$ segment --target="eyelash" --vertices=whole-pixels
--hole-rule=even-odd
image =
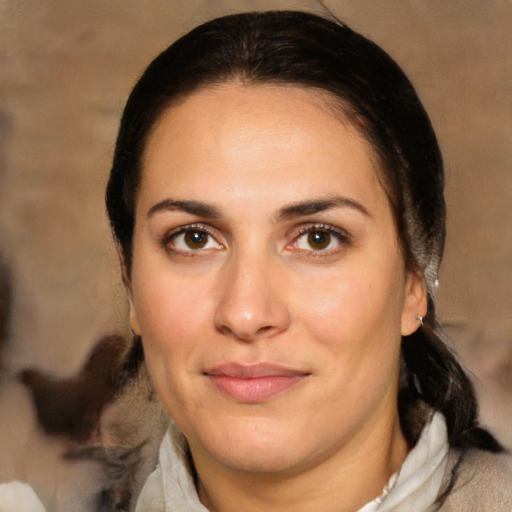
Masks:
[[[317,232],[322,232],[337,239],[339,243],[336,247],[329,249],[301,249],[295,246],[295,250],[308,257],[319,257],[328,256],[338,251],[340,245],[347,247],[351,244],[350,236],[346,231],[331,225],[319,223],[303,226],[298,229],[298,233],[287,247],[292,247],[297,244],[301,237]],[[165,234],[162,240],[161,244],[169,253],[178,254],[189,257],[198,256],[201,251],[210,250],[213,248],[201,249],[203,248],[185,250],[177,248],[171,244],[172,240],[180,235],[192,232],[199,232],[204,233],[215,241],[218,246],[224,246],[218,240],[222,238],[218,231],[207,225],[199,223],[192,224],[181,226]],[[214,250],[220,250],[215,248]]]

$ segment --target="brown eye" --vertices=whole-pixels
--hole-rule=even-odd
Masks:
[[[332,250],[336,250],[339,246],[343,245],[345,246],[349,244],[347,236],[342,233],[340,229],[336,229],[333,227],[313,226],[310,228],[305,230],[297,237],[293,243],[293,248],[303,251],[307,251],[313,253],[327,253]]]
[[[197,249],[201,249],[205,247],[208,241],[209,234],[201,231],[187,231],[184,235],[184,242],[188,248],[193,250]]]
[[[217,242],[216,238],[206,230],[196,228],[192,226],[188,227],[185,226],[178,232],[168,237],[164,240],[164,244],[168,249],[179,252],[186,252],[208,250],[214,249],[219,250],[223,248],[223,245]]]
[[[331,240],[331,236],[328,232],[324,231],[312,231],[308,234],[307,241],[310,247],[314,250],[322,250],[326,248],[330,245]]]

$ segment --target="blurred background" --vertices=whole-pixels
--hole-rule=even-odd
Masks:
[[[9,335],[1,348],[2,380],[31,365],[62,377],[75,374],[92,346],[104,333],[127,333],[126,307],[105,212],[103,197],[121,111],[132,85],[150,60],[179,36],[207,18],[243,10],[274,8],[304,8],[322,13],[323,7],[315,1],[245,0],[45,0],[0,0],[0,255],[12,274],[12,307]],[[448,237],[438,296],[440,314],[466,367],[472,371],[481,400],[483,420],[508,447],[512,448],[512,172],[512,2],[508,0],[386,0],[326,0],[323,5],[352,27],[375,41],[394,57],[410,77],[430,115],[446,160],[448,217]],[[0,452],[8,441],[2,435],[2,422],[16,414],[20,394],[4,392],[0,405]]]

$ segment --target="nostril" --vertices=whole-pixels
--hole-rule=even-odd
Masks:
[[[266,326],[262,327],[258,330],[256,334],[262,334],[266,333],[272,329],[272,326],[268,325],[270,326]]]

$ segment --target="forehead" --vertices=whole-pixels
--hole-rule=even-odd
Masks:
[[[218,135],[217,140],[221,139],[222,134],[233,126],[232,121],[238,121],[237,131],[240,135],[254,127],[254,131],[272,127],[282,136],[290,126],[290,114],[293,118],[292,124],[298,128],[306,126],[312,121],[322,125],[327,131],[330,127],[342,125],[356,135],[360,136],[362,142],[367,143],[363,130],[357,127],[349,113],[352,109],[340,98],[325,90],[293,84],[246,83],[237,79],[227,82],[201,87],[173,102],[157,119],[149,133],[142,161],[143,165],[147,162],[147,155],[153,150],[155,138],[160,138],[163,132],[167,132],[170,137],[180,137],[180,133],[187,129],[204,130],[212,129]],[[373,157],[373,149],[368,142],[368,148]]]
[[[376,185],[382,191],[377,179],[374,155],[369,143],[346,117],[339,103],[327,92],[295,86],[273,85],[247,85],[239,83],[228,83],[199,89],[163,113],[149,137],[143,160],[141,192],[166,188],[174,194],[185,193],[186,186],[193,187],[193,194],[215,197],[218,184],[242,194],[245,184],[250,183],[253,190],[266,188],[268,193],[280,187],[281,193],[288,196],[302,184],[308,187],[310,192],[325,195],[338,182],[355,189],[367,188],[375,192]]]

